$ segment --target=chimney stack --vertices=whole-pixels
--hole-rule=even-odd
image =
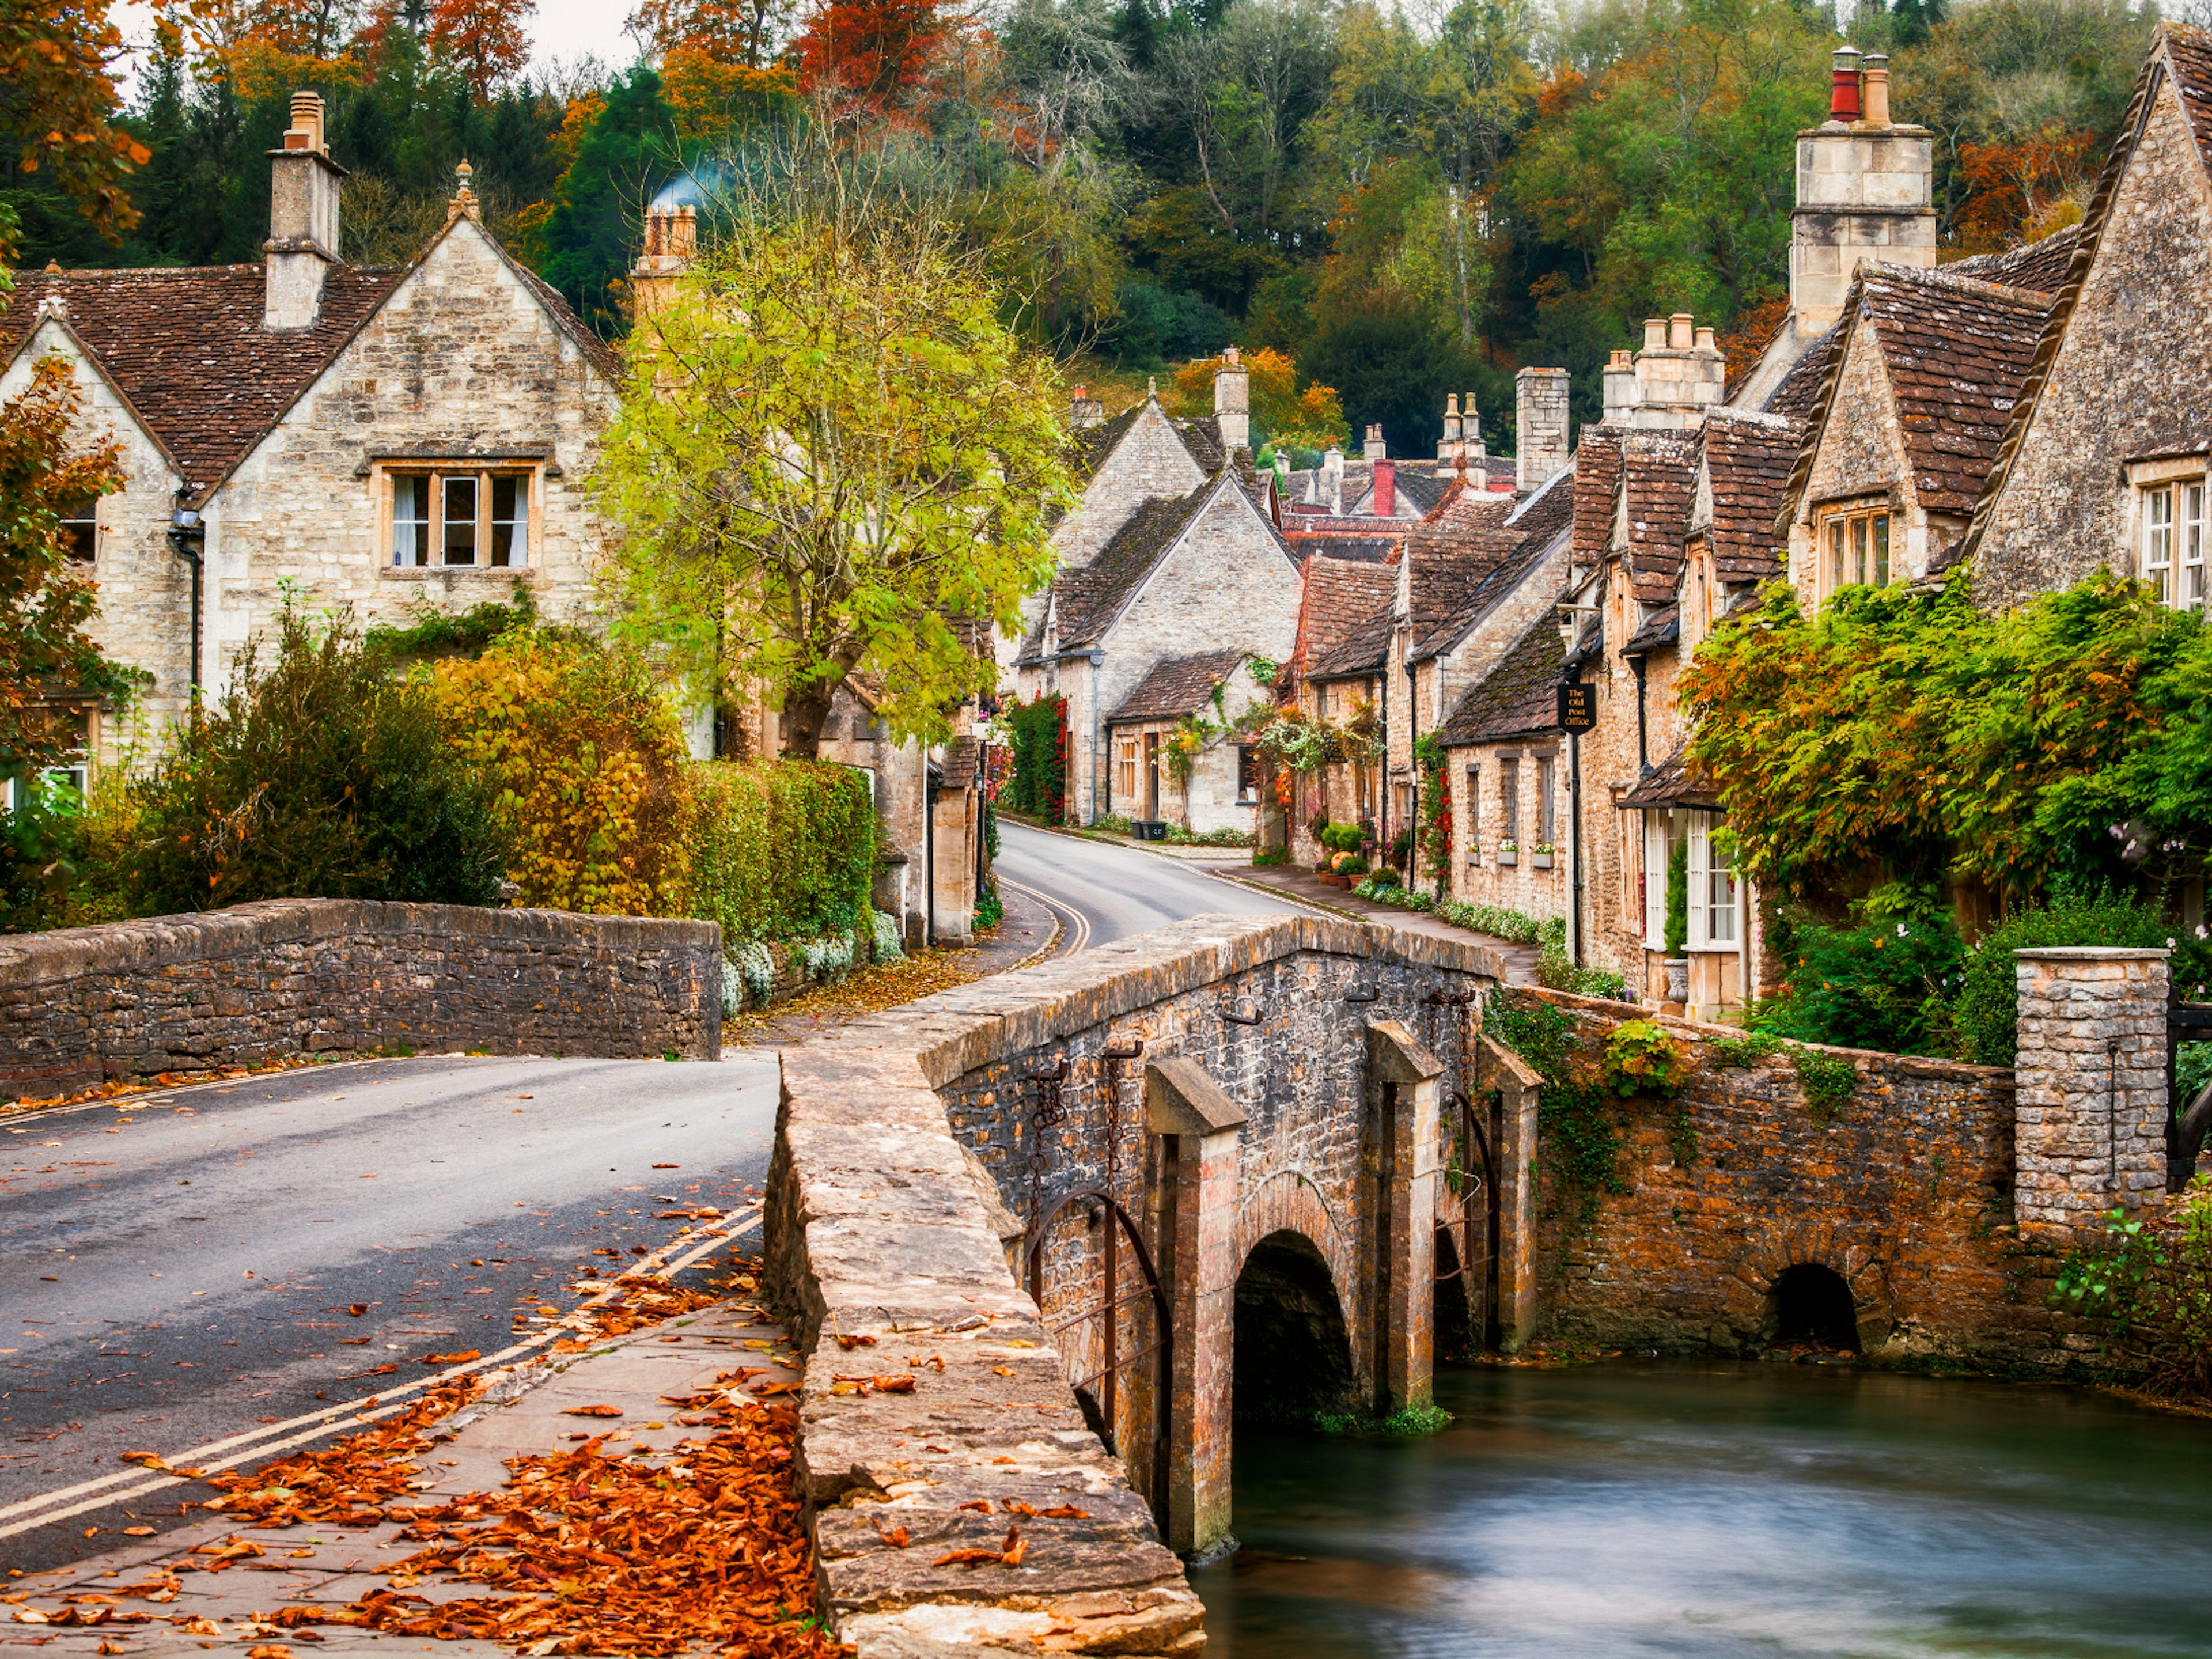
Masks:
[[[1380,459],[1387,454],[1387,448],[1380,424],[1370,424],[1366,428],[1363,448],[1363,458],[1370,460]]]
[[[1464,452],[1458,394],[1449,394],[1443,424],[1443,434],[1439,443],[1437,472],[1440,477],[1455,474],[1462,469]]]
[[[1604,373],[1606,422],[1611,425],[1643,429],[1693,429],[1701,424],[1706,411],[1725,401],[1726,363],[1711,326],[1698,327],[1690,313],[1677,313],[1668,318],[1646,319],[1644,347],[1638,351],[1614,350]]]
[[[1516,374],[1516,488],[1524,492],[1537,489],[1570,463],[1569,373],[1561,368],[1522,368]]]
[[[1102,424],[1103,420],[1103,401],[1089,395],[1087,386],[1079,384],[1072,389],[1069,419],[1071,430],[1079,431]]]
[[[1343,509],[1344,455],[1340,449],[1333,446],[1324,453],[1322,468],[1322,487],[1327,492],[1329,511],[1333,516],[1341,516]]]
[[[1863,258],[1925,270],[1935,266],[1936,219],[1933,206],[1932,137],[1926,128],[1892,124],[1888,101],[1887,59],[1844,47],[1834,52],[1830,118],[1824,125],[1797,134],[1795,208],[1790,260],[1790,299],[1796,336],[1806,340],[1837,320],[1857,265]]]
[[[1249,411],[1249,374],[1242,364],[1239,349],[1232,344],[1224,349],[1222,365],[1213,378],[1217,422],[1221,444],[1231,457],[1250,447]]]
[[[328,271],[340,258],[340,189],[345,171],[330,160],[324,128],[324,104],[319,94],[305,90],[291,95],[291,124],[279,149],[268,153],[271,161],[270,236],[264,245],[266,261],[264,328],[271,331],[298,331],[315,326]]]
[[[645,218],[643,249],[631,275],[634,321],[643,319],[664,304],[674,283],[687,274],[696,255],[696,208],[684,204],[668,207],[649,207]]]
[[[1388,458],[1376,458],[1373,460],[1371,503],[1372,516],[1380,519],[1394,518],[1395,507],[1395,462]]]

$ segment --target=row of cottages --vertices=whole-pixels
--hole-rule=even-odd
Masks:
[[[1059,570],[1052,584],[1025,605],[1020,636],[1000,642],[1002,677],[1024,702],[1054,694],[1062,698],[1066,753],[1066,807],[1071,822],[1091,824],[1104,816],[1174,823],[1198,833],[1255,829],[1260,804],[1258,757],[1231,729],[1251,705],[1266,701],[1265,682],[1294,645],[1301,580],[1297,556],[1281,528],[1275,475],[1255,471],[1249,446],[1249,374],[1231,348],[1215,379],[1216,414],[1211,420],[1170,417],[1153,394],[1109,422],[1080,394],[1073,404],[1080,498],[1054,529]]]
[[[1798,137],[1789,313],[1751,369],[1728,386],[1711,336],[1685,316],[1648,323],[1644,344],[1607,365],[1605,421],[1581,433],[1573,463],[1570,553],[1556,617],[1534,619],[1457,703],[1441,730],[1454,828],[1449,888],[1457,896],[1563,920],[1578,959],[1620,971],[1632,996],[1715,1016],[1775,988],[1778,966],[1766,948],[1759,898],[1727,865],[1717,795],[1688,761],[1676,677],[1717,621],[1783,579],[1814,606],[1853,586],[1941,581],[1962,563],[1978,604],[2004,608],[2109,569],[2143,580],[2171,606],[2203,605],[2212,373],[2212,42],[2201,30],[2162,27],[2082,223],[2022,248],[1936,266],[1929,135],[1889,121],[1884,60],[1838,52],[1830,121]],[[1665,938],[1667,869],[1679,853],[1688,873],[1687,948],[1670,968]],[[1560,688],[1585,686],[1595,725],[1575,734],[1561,726]],[[2201,919],[2201,885],[2185,896],[2185,921]]]
[[[623,388],[622,363],[547,285],[511,258],[483,227],[465,165],[444,226],[410,264],[369,268],[342,258],[343,170],[328,155],[320,96],[301,92],[271,167],[271,231],[262,263],[204,268],[18,272],[0,324],[0,398],[20,395],[41,359],[59,358],[82,395],[81,439],[119,445],[125,487],[78,508],[64,526],[70,555],[98,584],[94,637],[106,654],[149,677],[128,718],[95,706],[72,709],[83,734],[78,786],[101,768],[146,764],[202,689],[216,696],[287,601],[349,612],[362,626],[402,624],[525,592],[546,622],[592,627],[599,618],[596,581],[605,531],[587,482]],[[870,770],[887,855],[878,898],[914,934],[965,935],[972,915],[979,836],[973,739],[929,756],[891,743],[856,686],[823,754]],[[637,276],[641,289],[679,277],[690,251],[688,216],[656,215]],[[692,720],[693,752],[775,752],[774,714],[753,711],[749,738]]]

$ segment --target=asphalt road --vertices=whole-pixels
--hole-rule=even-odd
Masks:
[[[1292,902],[1264,895],[1205,873],[1204,868],[1147,852],[1042,830],[1000,820],[1001,850],[994,866],[1001,878],[1030,892],[1059,910],[1066,935],[1063,950],[1073,951],[1142,933],[1169,923],[1206,914],[1301,913]]]
[[[0,1121],[0,1528],[21,1501],[127,1468],[119,1453],[148,1449],[167,1456],[428,1374],[425,1355],[506,1347],[511,1323],[546,1305],[567,1312],[580,1299],[565,1289],[581,1270],[603,1272],[675,1239],[683,1220],[655,1217],[673,1205],[738,1210],[764,1186],[778,1094],[775,1055],[750,1050],[723,1063],[432,1058],[330,1066]],[[40,1569],[114,1548],[123,1526],[176,1524],[179,1498],[206,1489],[175,1488],[0,1538],[0,1566]]]

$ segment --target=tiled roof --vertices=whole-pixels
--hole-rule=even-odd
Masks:
[[[1632,591],[1639,602],[1650,605],[1667,604],[1674,598],[1694,493],[1697,435],[1669,430],[1632,431],[1624,441],[1622,465],[1629,534],[1626,560]]]
[[[1805,431],[1803,422],[1723,409],[1710,413],[1703,433],[1704,457],[1713,503],[1712,520],[1706,532],[1717,578],[1724,583],[1767,580],[1784,572],[1775,525],[1786,502],[1789,482]]]
[[[1148,498],[1131,516],[1088,565],[1064,573],[1054,584],[1059,646],[1063,650],[1094,645],[1215,489],[1211,479],[1183,496]]]
[[[1923,507],[1964,514],[1972,512],[2035,353],[2051,306],[2047,297],[1950,275],[1866,263],[1856,278],[1857,313],[1872,323],[1881,346],[1887,377],[1900,420],[1917,498]]]
[[[1601,426],[1583,428],[1577,453],[1573,477],[1573,561],[1577,564],[1592,568],[1602,562],[1609,545],[1620,476],[1623,428]]]
[[[1076,432],[1072,438],[1074,448],[1073,470],[1079,482],[1087,483],[1129,431],[1146,406],[1141,401],[1108,420]]]
[[[1293,669],[1304,675],[1340,651],[1355,630],[1381,611],[1386,618],[1395,594],[1396,574],[1392,566],[1370,562],[1317,556],[1306,559]]]
[[[1389,639],[1394,627],[1394,599],[1387,597],[1373,611],[1354,621],[1346,630],[1340,644],[1312,661],[1305,674],[1309,681],[1366,677],[1382,672],[1387,665]]]
[[[1807,350],[1765,402],[1763,412],[1799,420],[1806,418],[1820,398],[1830,367],[1835,360],[1846,331],[1832,325]]]
[[[1624,642],[1620,653],[1625,658],[1641,656],[1661,646],[1676,642],[1680,636],[1679,605],[1670,604],[1659,610]]]
[[[1219,471],[1229,458],[1220,441],[1218,427],[1213,418],[1175,419],[1171,422],[1194,459],[1203,471],[1211,476]]]
[[[1518,547],[1518,536],[1496,534],[1513,509],[1514,501],[1508,495],[1465,492],[1436,519],[1408,529],[1401,563],[1407,568],[1408,629],[1413,640],[1422,641],[1462,604],[1480,583]]]
[[[1158,662],[1108,720],[1109,726],[1149,720],[1176,719],[1196,711],[1211,700],[1216,689],[1233,674],[1243,660],[1243,653],[1231,650]]]
[[[981,755],[981,741],[972,734],[954,737],[946,745],[946,754],[940,768],[940,784],[943,788],[953,791],[965,790],[972,785],[978,772]]]
[[[1557,623],[1547,612],[1532,624],[1486,677],[1471,687],[1435,735],[1440,745],[1447,747],[1498,740],[1557,730],[1557,689],[1565,657],[1565,647]]]
[[[36,326],[43,301],[58,299],[66,320],[180,467],[195,496],[218,483],[287,410],[405,275],[405,269],[338,265],[329,273],[317,325],[298,332],[272,333],[263,328],[266,268],[258,264],[206,268],[15,272],[13,301],[0,317],[0,360],[11,357]]]
[[[1286,528],[1292,532],[1291,544],[1295,555],[1303,558],[1319,557],[1379,565],[1392,562],[1399,551],[1402,542],[1399,537],[1363,537],[1333,534],[1297,534],[1297,521],[1290,520]]]
[[[1997,253],[1971,257],[1938,267],[1946,273],[2045,295],[2056,295],[2064,285],[2075,250],[2081,244],[2081,227],[2077,222],[2040,240]]]
[[[1479,544],[1486,564],[1479,578],[1450,611],[1419,636],[1411,659],[1417,663],[1452,649],[1522,581],[1562,532],[1571,528],[1574,501],[1571,478],[1556,474],[1545,488],[1526,498],[1507,517],[1493,524],[1486,523],[1468,534],[1469,542]]]
[[[2169,22],[2163,27],[2166,52],[2173,70],[2176,88],[2192,125],[2201,152],[2212,159],[2212,34],[2200,27]]]
[[[1616,804],[1620,809],[1677,805],[1717,809],[1722,805],[1711,781],[1690,767],[1682,750],[1678,750],[1670,758],[1645,775],[1637,786]]]

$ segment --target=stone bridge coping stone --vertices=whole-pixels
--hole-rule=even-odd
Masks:
[[[635,948],[718,945],[720,929],[714,922],[671,919],[591,915],[550,910],[495,909],[441,904],[321,899],[263,901],[212,912],[164,916],[23,936],[0,944],[0,977],[15,987],[243,955],[270,945],[302,944],[356,934],[405,934]]]
[[[968,1073],[1213,983],[1304,953],[1344,955],[1503,981],[1497,953],[1482,947],[1330,918],[1206,916],[857,1021],[826,1039],[787,1053],[766,1233],[768,1285],[807,1353],[796,1479],[812,1521],[823,1607],[862,1659],[1039,1648],[1133,1656],[1194,1654],[1203,1642],[1203,1610],[1118,1462],[1084,1424],[1051,1335],[1009,1272],[1000,1240],[936,1091]],[[1030,1553],[1017,1577],[1000,1568],[932,1565],[950,1547],[998,1547],[1012,1501],[1039,1510],[1072,1505],[1084,1519],[1023,1518]],[[901,1371],[909,1352],[935,1356],[910,1393],[860,1392],[848,1376]],[[1153,1060],[1147,1076],[1181,1074],[1170,1054]],[[889,1547],[885,1533],[903,1527],[910,1547]]]

